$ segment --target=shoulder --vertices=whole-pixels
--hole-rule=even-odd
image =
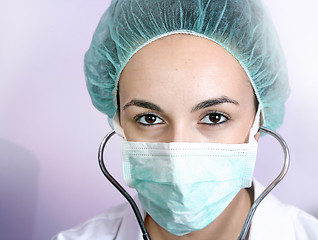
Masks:
[[[278,239],[282,240],[286,239],[290,240],[297,239],[318,239],[318,220],[314,217],[303,211],[293,206],[283,204],[276,198],[273,195],[269,194],[260,204],[255,213],[255,215],[252,221],[251,232],[251,239]],[[257,181],[254,181],[255,187],[255,197],[258,197],[259,195],[264,189]]]
[[[61,232],[52,238],[52,240],[81,240],[92,239],[97,240],[101,239],[106,240],[114,239],[118,232],[122,221],[126,214],[129,209],[130,211],[128,204],[122,204],[114,208],[112,208],[77,226],[68,230]]]
[[[292,223],[293,225],[296,238],[294,239],[318,239],[318,219],[305,212],[292,206],[285,206],[286,210],[289,214],[290,218],[292,219]]]

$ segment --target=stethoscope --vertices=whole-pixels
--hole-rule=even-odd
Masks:
[[[283,169],[273,182],[262,192],[254,202],[250,210],[244,225],[238,238],[238,240],[245,240],[248,232],[250,228],[252,219],[257,208],[261,202],[277,185],[284,177],[287,173],[290,162],[290,156],[288,147],[285,141],[280,135],[273,131],[264,127],[260,127],[259,131],[269,134],[277,139],[283,149],[284,153],[284,157],[285,159]],[[102,171],[105,176],[117,189],[127,200],[131,206],[133,210],[138,222],[143,235],[142,235],[144,240],[150,240],[150,236],[149,236],[143,221],[143,219],[137,206],[135,202],[132,198],[122,186],[113,178],[104,165],[103,156],[105,146],[108,141],[116,132],[113,130],[105,136],[100,145],[98,153],[98,159],[100,167]]]

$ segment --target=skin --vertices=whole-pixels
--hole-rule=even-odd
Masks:
[[[128,141],[157,142],[206,142],[229,143],[248,143],[249,131],[253,124],[256,111],[254,93],[245,71],[233,56],[219,45],[207,39],[190,35],[177,34],[154,41],[140,50],[131,58],[121,74],[119,85],[120,123]],[[205,228],[179,237],[171,234],[161,227],[148,215],[144,221],[152,240],[185,240],[237,239],[251,206],[251,195],[247,189],[242,189],[222,214],[218,218]]]

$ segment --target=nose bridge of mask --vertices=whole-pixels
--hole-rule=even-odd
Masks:
[[[188,183],[212,181],[227,181],[237,179],[242,179],[242,186],[246,187],[250,185],[251,178],[253,173],[257,150],[257,144],[252,143],[242,144],[195,143],[185,143],[181,142],[163,143],[152,143],[123,141],[121,147],[124,175],[125,181],[129,186],[134,187],[134,179],[142,179],[146,181],[153,182],[169,183],[173,184],[180,183],[184,184]]]

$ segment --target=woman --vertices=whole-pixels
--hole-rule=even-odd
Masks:
[[[281,124],[284,112],[284,104],[289,92],[285,65],[277,37],[258,0],[223,1],[194,0],[118,0],[113,2],[102,18],[95,32],[92,44],[85,57],[85,71],[87,78],[87,86],[95,106],[108,115],[111,126],[125,139],[122,144],[122,157],[126,184],[137,189],[138,195],[137,204],[142,213],[145,226],[152,240],[171,239],[238,239],[253,202],[263,189],[252,177],[256,156],[260,125],[275,131]],[[285,206],[269,195],[257,210],[247,239],[318,239],[318,220],[295,208]],[[142,239],[138,224],[128,204],[124,204],[101,215],[76,228],[57,235],[56,239]]]

